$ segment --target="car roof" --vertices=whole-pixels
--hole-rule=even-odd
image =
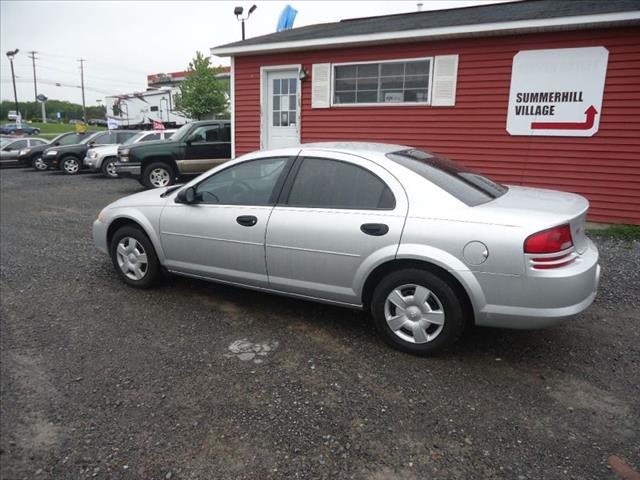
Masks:
[[[318,142],[314,143],[303,144],[299,147],[303,149],[316,149],[355,154],[372,153],[385,154],[409,149],[413,147],[395,144],[368,142]]]

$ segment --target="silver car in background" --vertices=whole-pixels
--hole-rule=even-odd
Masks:
[[[594,302],[600,273],[597,248],[584,234],[588,202],[576,194],[516,186],[503,186],[441,157],[406,146],[362,143],[324,143],[248,154],[210,170],[185,185],[143,192],[118,200],[101,211],[92,229],[97,248],[110,255],[121,280],[135,287],[149,287],[160,279],[162,271],[370,311],[380,334],[390,345],[412,354],[431,354],[451,344],[470,325],[526,329],[545,327],[578,314]]]
[[[118,149],[121,145],[125,146],[143,142],[161,140],[168,140],[177,129],[168,129],[166,130],[156,130],[142,131],[137,133],[126,140],[121,144],[112,144],[95,146],[89,149],[83,161],[84,165],[93,172],[101,172],[105,177],[114,178],[118,177],[115,166],[118,156]]]

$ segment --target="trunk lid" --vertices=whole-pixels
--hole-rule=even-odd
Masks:
[[[563,224],[569,224],[574,245],[577,252],[582,253],[586,250],[588,243],[585,232],[587,211],[590,203],[582,196],[570,193],[551,190],[517,186],[509,186],[509,190],[502,196],[488,203],[473,208],[481,210],[494,212],[511,218],[511,222],[525,226],[530,226],[535,229],[531,233]]]

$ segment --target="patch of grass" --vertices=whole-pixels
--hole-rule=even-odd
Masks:
[[[26,125],[35,128],[39,128],[41,132],[41,136],[48,138],[52,138],[52,137],[62,133],[75,131],[75,125],[71,124],[57,123],[49,123],[33,122]],[[105,130],[105,127],[98,126],[88,125],[86,129],[94,131],[101,130]]]
[[[640,226],[630,225],[612,225],[603,229],[590,229],[586,231],[590,235],[605,238],[609,238],[625,240],[640,240]]]

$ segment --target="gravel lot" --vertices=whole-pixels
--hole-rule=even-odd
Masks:
[[[136,181],[104,179],[87,173],[76,177],[14,169],[0,172],[1,322],[1,394],[0,478],[224,479],[308,478],[405,479],[617,479],[621,461],[640,471],[640,244],[598,239],[604,272],[598,301],[577,320],[552,329],[529,332],[475,329],[444,356],[432,359],[417,358],[388,349],[374,334],[372,322],[362,313],[175,277],[154,291],[137,291],[118,281],[109,259],[93,248],[90,225],[103,205],[141,189]]]

